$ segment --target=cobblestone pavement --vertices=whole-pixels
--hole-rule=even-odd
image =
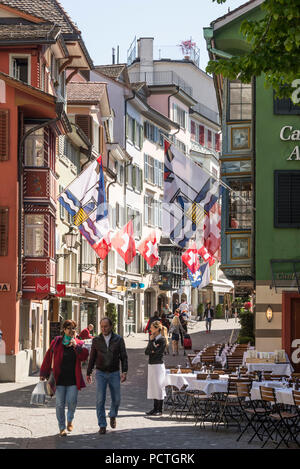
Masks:
[[[71,448],[90,449],[180,449],[212,449],[249,448],[246,440],[236,443],[236,433],[231,429],[221,429],[217,432],[211,430],[209,426],[205,429],[195,426],[192,421],[178,420],[171,418],[166,414],[161,417],[146,417],[144,412],[151,408],[151,403],[146,398],[147,372],[147,357],[143,353],[148,341],[146,334],[136,334],[125,339],[129,358],[129,371],[127,380],[122,386],[122,400],[117,423],[117,428],[113,430],[108,427],[107,435],[99,435],[95,409],[95,383],[82,390],[79,394],[78,403],[74,421],[74,431],[65,438],[59,437],[55,410],[55,398],[44,407],[38,407],[30,406],[30,399],[33,388],[38,381],[38,376],[30,377],[21,383],[0,383],[0,449],[8,448],[33,449]],[[205,327],[203,322],[196,323],[193,329],[189,330],[193,343],[193,348],[199,348],[205,344],[228,341],[232,335],[232,342],[236,338],[239,326],[231,318],[228,323],[223,320],[213,320],[213,331],[209,334],[205,334]],[[181,348],[178,358],[166,354],[166,365],[185,364],[186,359]],[[257,448],[261,445],[252,443],[250,448]]]

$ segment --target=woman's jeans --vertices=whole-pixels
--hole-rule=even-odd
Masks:
[[[60,431],[66,429],[65,414],[65,407],[67,404],[67,421],[68,423],[73,421],[77,403],[78,390],[76,385],[71,386],[56,386],[56,414]]]
[[[120,371],[112,372],[103,372],[99,370],[96,370],[96,407],[98,422],[99,427],[106,427],[107,425],[105,409],[106,394],[107,386],[108,385],[110,390],[111,398],[111,404],[110,411],[108,415],[111,418],[117,417],[119,407],[120,403],[121,394],[120,385]]]

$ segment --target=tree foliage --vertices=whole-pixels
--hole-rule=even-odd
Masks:
[[[217,57],[217,61],[209,61],[206,72],[218,74],[230,79],[238,79],[248,84],[253,76],[265,75],[265,87],[273,87],[278,97],[291,97],[299,85],[300,73],[300,0],[265,0],[261,7],[264,12],[264,17],[259,20],[244,20],[241,25],[241,32],[245,39],[250,45],[250,51],[241,56],[235,56],[231,59],[222,59]],[[211,0],[220,4],[227,0]]]

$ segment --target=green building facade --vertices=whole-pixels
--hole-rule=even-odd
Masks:
[[[256,349],[263,351],[273,351],[284,347],[290,356],[300,341],[300,162],[300,106],[293,105],[292,100],[279,100],[275,98],[273,90],[264,87],[264,77],[254,77],[249,85],[241,84],[238,80],[232,81],[215,76],[214,80],[222,119],[222,129],[223,139],[221,160],[222,164],[221,170],[222,178],[236,193],[225,192],[222,203],[222,269],[228,278],[234,281],[237,295],[242,289],[255,297],[255,325]],[[207,43],[210,60],[244,54],[248,46],[240,32],[240,27],[243,20],[261,17],[263,13],[260,7],[262,0],[253,0],[213,22],[210,28],[205,28],[204,33]]]

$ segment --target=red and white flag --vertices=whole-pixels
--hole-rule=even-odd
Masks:
[[[132,220],[130,220],[125,227],[124,227],[112,238],[111,242],[112,246],[124,260],[126,264],[130,264],[133,260],[136,254],[136,250]]]
[[[158,247],[156,235],[155,231],[153,231],[146,239],[142,241],[138,248],[138,250],[144,258],[151,268],[155,266],[159,260]]]
[[[200,268],[200,264],[196,244],[194,243],[182,256],[182,260],[188,268],[193,274]]]
[[[198,251],[198,252],[204,261],[209,263],[209,266],[211,266],[215,263],[215,259],[210,255],[205,246],[202,246]]]
[[[111,249],[111,239],[109,231],[104,237],[103,236],[99,242],[100,243],[95,243],[93,246],[93,248],[99,257],[103,260],[105,259]]]
[[[204,224],[204,245],[210,255],[215,257],[220,261],[221,239],[221,206],[217,201],[213,206],[205,217]]]

